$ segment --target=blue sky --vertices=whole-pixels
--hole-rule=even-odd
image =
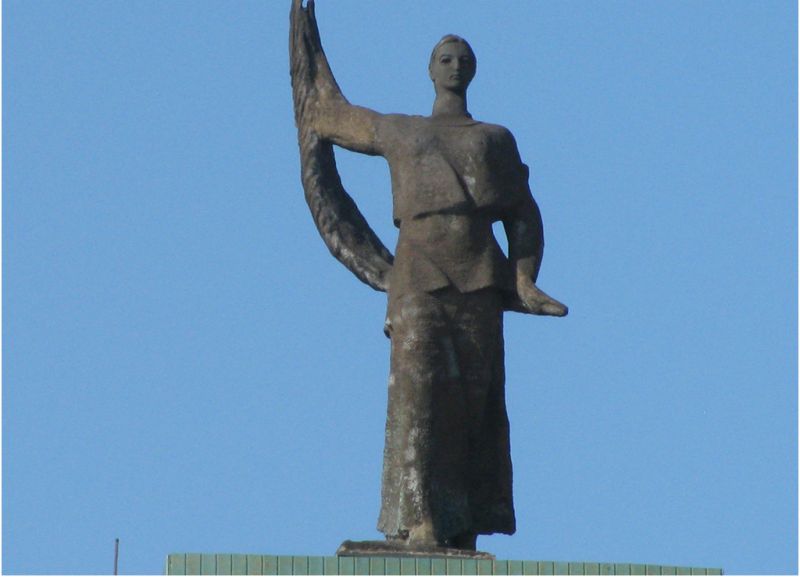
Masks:
[[[378,508],[389,345],[381,333],[386,297],[362,285],[328,254],[314,228],[301,189],[287,65],[288,1],[6,0],[3,6],[3,567],[4,573],[108,573],[112,567],[114,538],[121,538],[121,573],[160,573],[168,552],[330,555],[344,539],[374,539]],[[507,396],[511,421],[518,533],[479,539],[479,547],[501,558],[642,563],[723,567],[727,573],[797,573],[797,7],[790,1],[391,1],[319,0],[318,13],[324,45],[339,82],[350,101],[385,112],[429,114],[433,95],[426,69],[431,47],[446,32],[466,36],[478,55],[478,72],[469,94],[474,117],[507,126],[514,132],[544,218],[547,245],[539,285],[571,306],[567,319],[506,316]],[[388,171],[384,160],[337,152],[342,181],[388,246],[395,242]]]

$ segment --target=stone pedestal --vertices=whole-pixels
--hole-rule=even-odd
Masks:
[[[458,549],[443,547],[432,547],[412,546],[407,544],[388,541],[356,541],[346,540],[336,552],[337,557],[418,557],[484,560],[495,561],[495,556],[489,553],[479,551]]]

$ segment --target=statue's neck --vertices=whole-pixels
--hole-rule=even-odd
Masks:
[[[437,93],[433,106],[432,117],[459,117],[472,118],[467,109],[467,104],[466,93],[461,93],[442,90]]]

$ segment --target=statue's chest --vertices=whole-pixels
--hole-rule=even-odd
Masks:
[[[395,203],[395,219],[400,220],[418,215],[466,207],[479,208],[498,206],[501,201],[500,196],[505,187],[496,185],[498,178],[502,179],[503,171],[497,160],[502,157],[500,144],[492,131],[492,126],[479,123],[457,126],[448,126],[425,120],[415,125],[400,138],[388,153]]]
[[[433,160],[443,160],[460,174],[477,176],[477,173],[484,171],[489,167],[491,155],[491,140],[486,131],[481,129],[481,125],[467,126],[448,126],[428,125],[421,128],[410,140],[408,154],[418,162],[424,163],[426,159]]]

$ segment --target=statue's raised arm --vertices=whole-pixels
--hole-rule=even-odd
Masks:
[[[342,94],[334,78],[323,50],[315,17],[313,0],[304,8],[301,0],[293,0],[290,18],[290,62],[295,115],[300,150],[302,179],[306,199],[319,232],[331,253],[362,281],[378,291],[388,290],[388,274],[392,266],[393,256],[372,230],[352,199],[343,188],[336,166],[332,143],[361,153],[378,154],[375,143],[375,125],[380,115],[367,109],[349,104]]]

